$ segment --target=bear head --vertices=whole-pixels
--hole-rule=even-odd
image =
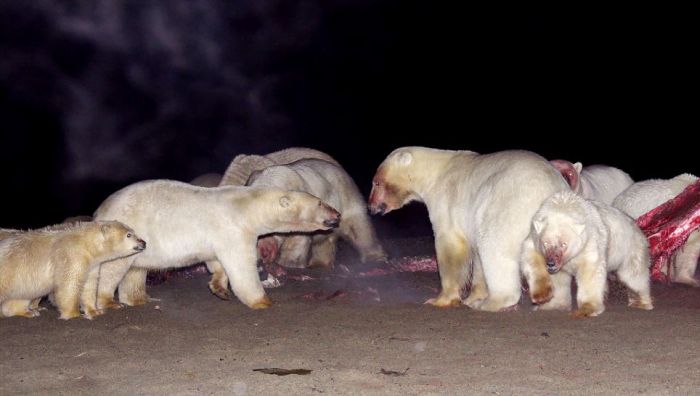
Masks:
[[[580,253],[588,240],[585,232],[586,224],[586,212],[579,203],[584,200],[571,191],[565,191],[556,194],[546,200],[533,218],[532,228],[533,238],[538,249],[545,257],[547,271],[551,274],[558,272],[563,266]]]
[[[391,153],[378,168],[372,182],[372,188],[369,199],[368,206],[371,213],[383,215],[387,213],[400,208],[412,201],[418,199],[413,189],[413,175],[417,173],[415,155],[410,148],[400,148]]]
[[[312,232],[320,230],[327,230],[337,227],[341,220],[341,213],[318,198],[305,192],[263,188],[257,190],[264,195],[258,195],[258,203],[263,205],[258,209],[264,212],[260,214],[267,214],[266,228],[265,233],[278,232]]]
[[[111,256],[115,258],[119,257],[123,257],[138,253],[142,251],[146,248],[146,242],[137,236],[135,232],[131,228],[120,222],[116,221],[97,221],[102,239],[102,248],[106,251],[112,252]]]

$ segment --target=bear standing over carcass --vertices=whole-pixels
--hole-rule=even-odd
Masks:
[[[637,182],[629,187],[615,198],[613,205],[635,219],[670,200],[678,195],[687,187],[698,180],[696,176],[689,174],[682,174],[668,180],[654,179]],[[672,282],[685,284],[695,287],[700,286],[700,281],[694,276],[700,256],[700,230],[696,230],[689,235],[683,247],[674,254],[671,267],[671,273],[667,274]],[[666,270],[665,266],[662,270]]]
[[[384,214],[399,208],[412,201],[424,202],[427,207],[433,228],[442,290],[438,297],[426,301],[439,307],[454,306],[461,302],[461,290],[469,280],[470,264],[473,269],[471,292],[464,303],[472,308],[487,311],[499,311],[515,307],[521,295],[521,286],[519,264],[521,245],[529,233],[532,217],[544,200],[556,192],[570,189],[563,178],[549,162],[535,153],[524,151],[506,151],[483,155],[469,151],[454,151],[417,147],[404,147],[394,151],[382,162],[375,175],[369,201],[370,210],[375,214]]]

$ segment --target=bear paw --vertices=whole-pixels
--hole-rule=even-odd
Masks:
[[[590,303],[584,303],[575,311],[570,316],[575,319],[589,317],[594,317],[600,315],[604,311],[604,307],[597,307]]]
[[[212,282],[209,283],[209,288],[212,293],[213,294],[219,298],[223,300],[230,300],[232,297],[232,295],[228,288],[224,288]]]
[[[431,298],[426,300],[424,304],[429,304],[441,308],[448,308],[457,307],[461,305],[461,298],[453,298],[440,296],[436,298]]]
[[[272,302],[269,298],[269,297],[265,295],[261,299],[256,302],[251,304],[250,307],[252,309],[265,309],[271,307],[273,303]]]
[[[75,318],[80,317],[80,312],[77,310],[69,310],[71,311],[61,312],[61,316],[60,314],[59,319],[63,320],[67,320]]]
[[[553,297],[553,290],[551,284],[548,282],[540,282],[534,287],[532,289],[530,294],[532,303],[536,305],[544,304],[550,301]]]

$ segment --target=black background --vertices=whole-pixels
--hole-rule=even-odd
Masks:
[[[489,152],[515,148],[532,150],[546,157],[618,166],[637,180],[671,177],[684,172],[699,174],[697,108],[697,32],[688,21],[689,10],[652,8],[570,7],[479,8],[455,2],[374,1],[132,1],[100,0],[86,2],[0,1],[0,161],[3,171],[0,228],[27,228],[60,222],[66,216],[91,213],[112,191],[141,179],[166,178],[187,181],[205,172],[222,172],[237,153],[265,153],[291,146],[308,146],[328,152],[346,167],[366,195],[376,166],[395,147],[410,145]],[[402,229],[428,222],[422,209],[413,207],[379,221],[396,221]]]

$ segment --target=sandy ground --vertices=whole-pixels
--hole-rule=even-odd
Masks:
[[[111,312],[92,321],[79,319],[66,322],[58,320],[56,311],[50,308],[37,319],[0,318],[0,395],[29,394],[175,394],[179,395],[368,394],[484,394],[488,395],[573,394],[700,394],[700,290],[679,286],[654,285],[656,310],[649,312],[626,308],[624,290],[613,284],[605,313],[596,319],[572,320],[563,312],[532,312],[530,303],[522,300],[519,311],[495,314],[472,311],[466,307],[439,310],[421,303],[435,294],[439,285],[438,273],[400,273],[392,275],[360,278],[330,276],[328,280],[292,281],[268,292],[276,304],[269,310],[253,311],[236,301],[222,301],[210,294],[206,285],[209,276],[177,277],[148,289],[151,296],[162,301]],[[431,254],[432,242],[426,238],[388,241],[393,255]],[[269,368],[310,371],[281,376],[254,370]],[[339,261],[357,269],[353,253],[343,248]]]

